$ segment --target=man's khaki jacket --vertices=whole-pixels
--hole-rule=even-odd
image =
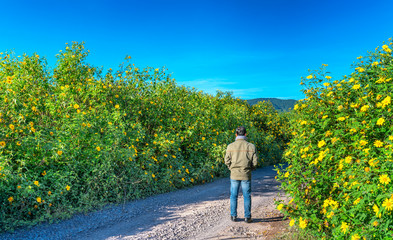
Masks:
[[[227,165],[231,172],[230,178],[234,180],[251,180],[251,171],[256,169],[258,157],[257,156],[256,148],[254,144],[250,143],[243,139],[237,139],[236,141],[228,145],[226,152],[225,159],[225,164]]]

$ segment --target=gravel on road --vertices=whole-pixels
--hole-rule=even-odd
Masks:
[[[130,202],[120,205],[111,205],[99,211],[76,215],[70,219],[53,224],[42,224],[29,229],[21,229],[14,232],[0,234],[0,240],[17,239],[77,239],[116,240],[121,239],[128,240],[156,239],[154,240],[175,239],[269,239],[275,232],[284,230],[282,216],[275,208],[274,201],[279,198],[285,200],[285,196],[278,196],[279,191],[279,184],[275,179],[276,173],[271,165],[257,170],[252,173],[252,216],[254,221],[248,224],[244,222],[243,213],[243,200],[240,193],[238,205],[238,223],[230,220],[229,192],[230,186],[229,178],[222,178],[210,183],[176,191],[157,195],[144,199]]]

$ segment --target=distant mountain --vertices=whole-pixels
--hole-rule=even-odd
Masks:
[[[274,98],[259,98],[255,99],[246,100],[251,106],[258,103],[259,102],[266,101],[270,101],[275,109],[279,111],[287,111],[293,108],[297,101],[297,100],[290,99],[286,100]]]

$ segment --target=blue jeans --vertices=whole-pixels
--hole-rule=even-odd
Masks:
[[[244,202],[244,217],[247,218],[251,218],[251,180],[235,180],[231,179],[230,200],[231,216],[237,217],[237,203],[239,188],[241,184],[243,194]]]

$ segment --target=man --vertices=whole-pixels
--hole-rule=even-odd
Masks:
[[[246,141],[246,131],[245,127],[241,126],[236,129],[236,141],[228,145],[226,152],[225,159],[225,163],[228,167],[231,173],[230,175],[231,187],[230,191],[231,193],[230,198],[231,218],[232,222],[237,220],[237,201],[240,184],[241,185],[243,194],[244,202],[244,208],[245,222],[249,223],[252,222],[251,215],[251,171],[256,169],[257,165],[257,159],[256,146]]]

